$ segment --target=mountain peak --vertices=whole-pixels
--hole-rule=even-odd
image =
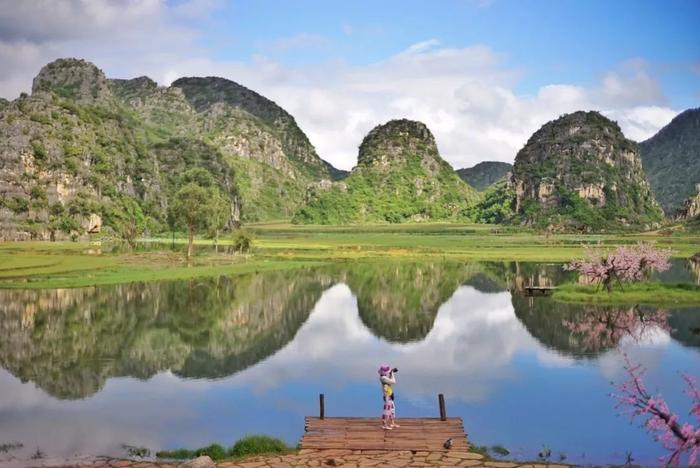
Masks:
[[[32,93],[52,92],[62,97],[84,102],[95,102],[106,101],[112,97],[107,80],[102,70],[90,62],[83,59],[69,58],[61,58],[49,63],[43,67],[33,81]]]
[[[422,122],[405,119],[396,119],[375,127],[367,134],[360,145],[358,157],[358,166],[372,166],[380,168],[385,168],[400,160],[404,160],[411,156],[419,156],[423,159],[441,160],[433,135],[426,125]]]
[[[662,219],[661,212],[651,193],[647,179],[642,169],[638,145],[624,136],[618,125],[598,112],[587,112],[579,111],[548,122],[536,131],[516,156],[512,178],[516,194],[515,211],[528,222],[559,224],[588,229],[593,229],[609,225],[649,225]]]
[[[474,167],[459,169],[456,171],[459,177],[467,183],[476,189],[482,191],[495,183],[507,175],[513,168],[512,164],[496,161],[483,161],[478,163]]]

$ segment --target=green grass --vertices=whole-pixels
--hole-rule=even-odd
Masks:
[[[195,257],[190,265],[185,264],[183,253],[170,251],[171,238],[143,239],[148,246],[145,250],[131,253],[117,252],[109,242],[8,242],[0,243],[0,288],[64,288],[146,281],[185,279],[203,276],[229,275],[349,261],[509,261],[563,262],[582,257],[584,244],[600,244],[611,247],[643,241],[656,242],[659,246],[672,248],[676,257],[686,258],[697,252],[700,241],[700,233],[676,233],[670,237],[655,234],[603,235],[564,234],[547,237],[530,231],[487,225],[439,223],[396,225],[381,224],[360,226],[298,226],[283,222],[250,224],[246,226],[253,236],[253,252],[247,256],[212,252],[212,240],[200,239],[196,240]],[[176,238],[176,247],[181,248],[187,241],[183,238]],[[220,240],[222,246],[230,245],[230,239]]]
[[[624,290],[620,290],[618,285],[614,291],[609,293],[601,289],[596,291],[596,286],[570,283],[562,285],[553,293],[553,299],[559,302],[611,305],[630,305],[635,304],[652,305],[668,307],[673,306],[700,306],[700,286],[689,284],[671,284],[654,282],[642,283],[624,284]]]
[[[233,459],[251,455],[272,454],[276,454],[290,452],[291,450],[282,440],[264,435],[251,435],[238,440],[234,445],[227,449],[219,444],[215,443],[208,446],[192,450],[182,448],[169,451],[160,451],[156,453],[157,458],[170,459],[190,459],[205,455],[211,457],[212,460],[219,461],[226,459]]]

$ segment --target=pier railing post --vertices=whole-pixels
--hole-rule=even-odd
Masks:
[[[442,421],[446,421],[446,412],[444,396],[441,392],[438,396],[439,406],[440,416],[440,420]]]
[[[323,393],[322,392],[319,396],[320,412],[320,419],[322,419],[322,421],[325,417],[325,397]]]

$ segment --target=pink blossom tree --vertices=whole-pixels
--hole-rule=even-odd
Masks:
[[[648,243],[639,243],[634,246],[619,246],[613,251],[604,251],[599,246],[594,248],[586,246],[585,259],[567,264],[564,268],[569,271],[576,271],[594,281],[598,286],[602,285],[610,293],[615,282],[622,288],[622,281],[639,281],[646,278],[653,271],[666,271],[670,266],[669,259],[672,253],[671,249],[659,249]]]
[[[671,411],[661,394],[652,395],[645,387],[642,378],[646,370],[640,365],[633,365],[625,353],[625,369],[628,375],[628,379],[617,387],[617,392],[610,395],[618,401],[617,407],[627,408],[624,412],[630,415],[632,419],[640,417],[645,419],[644,425],[650,433],[654,434],[654,438],[664,446],[670,453],[660,460],[668,466],[678,466],[687,453],[688,457],[687,465],[696,465],[700,460],[700,424],[697,428],[689,423],[680,424],[678,415]],[[688,387],[685,393],[691,398],[691,408],[689,414],[693,416],[700,422],[700,391],[695,378],[684,373],[683,377]]]

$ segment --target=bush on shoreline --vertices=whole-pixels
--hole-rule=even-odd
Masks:
[[[234,445],[227,449],[216,443],[193,450],[181,448],[169,451],[160,451],[156,453],[156,457],[167,459],[189,459],[207,455],[213,460],[222,460],[226,458],[240,457],[250,455],[287,452],[290,449],[282,440],[264,435],[251,435],[238,440]]]

